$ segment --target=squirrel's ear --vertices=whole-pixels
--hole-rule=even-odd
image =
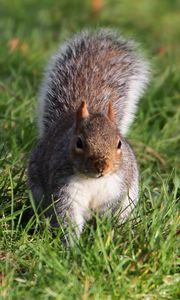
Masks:
[[[108,111],[107,116],[113,123],[115,121],[115,117],[112,105],[112,101],[110,99],[108,106]]]
[[[87,118],[89,115],[89,114],[86,103],[87,102],[83,101],[82,102],[79,108],[78,108],[76,116],[77,120],[78,122],[78,120]]]

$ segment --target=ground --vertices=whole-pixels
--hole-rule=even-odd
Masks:
[[[99,12],[92,12],[91,1],[44,0],[40,1],[1,0],[0,25],[1,36],[0,59],[0,171],[0,278],[1,282],[0,291],[1,299],[143,299],[180,299],[179,283],[180,279],[178,270],[179,234],[178,224],[180,168],[179,148],[180,132],[178,127],[180,123],[180,94],[180,62],[179,39],[180,41],[179,12],[180,6],[179,1],[163,0],[121,0],[106,0]],[[97,228],[87,227],[79,243],[71,249],[64,248],[59,239],[60,229],[55,235],[50,232],[47,224],[36,215],[26,220],[26,212],[34,204],[28,192],[26,170],[29,153],[36,141],[37,135],[35,123],[35,107],[38,89],[44,68],[50,55],[56,50],[59,43],[80,29],[100,26],[115,28],[126,36],[137,40],[152,64],[152,80],[138,110],[137,117],[128,137],[136,153],[140,168],[141,182],[140,199],[133,218],[118,229],[114,220],[97,220]]]

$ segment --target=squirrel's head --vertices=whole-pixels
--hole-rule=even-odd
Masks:
[[[83,101],[80,106],[76,113],[76,120],[73,133],[72,138],[70,142],[70,154],[73,165],[75,170],[80,173],[87,175],[85,176],[93,177],[97,178],[108,174],[117,169],[120,163],[121,151],[121,138],[117,127],[115,122],[115,118],[113,110],[111,100],[109,103],[106,115],[98,113],[93,114],[88,112],[88,109],[85,101]]]

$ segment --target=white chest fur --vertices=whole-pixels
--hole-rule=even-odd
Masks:
[[[124,196],[124,190],[123,177],[118,174],[112,174],[114,175],[109,175],[99,178],[88,178],[83,176],[77,175],[72,178],[69,184],[68,191],[69,196],[70,194],[70,200],[77,214],[81,213],[85,219],[89,219],[91,211],[100,211],[106,206],[110,207],[113,203],[118,201],[123,194]]]

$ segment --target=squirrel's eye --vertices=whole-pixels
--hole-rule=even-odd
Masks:
[[[121,147],[121,141],[119,140],[117,147],[117,149],[120,149]]]
[[[78,137],[76,143],[76,148],[79,149],[83,149],[83,143],[80,137]]]

